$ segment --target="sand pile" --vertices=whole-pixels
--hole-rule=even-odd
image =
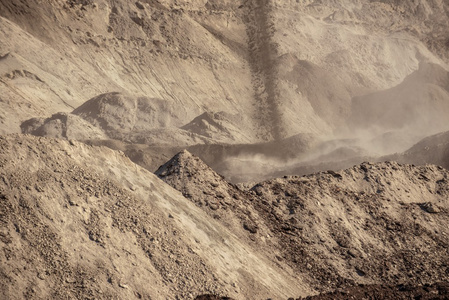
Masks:
[[[435,166],[417,167],[392,163],[364,164],[339,172],[327,172],[301,177],[289,176],[260,183],[248,190],[242,190],[226,181],[196,157],[186,151],[181,152],[156,172],[164,181],[181,191],[183,196],[148,172],[132,163],[121,153],[102,147],[93,147],[61,140],[15,135],[1,138],[0,160],[3,182],[0,188],[3,254],[0,258],[2,266],[2,292],[11,299],[70,296],[74,298],[144,297],[169,298],[177,296],[188,299],[200,294],[210,293],[237,298],[256,298],[304,296],[341,287],[350,288],[359,284],[391,285],[405,283],[415,285],[438,282],[447,279],[449,257],[447,252],[449,177],[448,170]]]
[[[183,111],[173,108],[169,103],[160,99],[141,97],[136,97],[114,92],[99,95],[87,101],[70,113],[57,113],[48,118],[32,118],[21,123],[21,133],[33,134],[39,136],[43,136],[81,140],[102,140],[111,139],[136,144],[146,144],[169,147],[184,146],[189,146],[197,144],[251,142],[251,137],[246,135],[241,129],[246,127],[241,125],[246,121],[237,116],[224,113],[204,113],[185,125],[181,127]]]
[[[442,166],[449,170],[449,132],[443,132],[425,138],[420,141],[406,151],[402,153],[394,155],[387,156],[383,159],[394,160],[400,162],[407,163],[411,163],[419,165],[429,164],[429,163]]]
[[[110,139],[115,139],[129,143],[174,146],[181,145],[183,146],[207,142],[211,142],[210,138],[178,128],[182,123],[183,109],[177,109],[170,103],[161,99],[142,97],[134,97],[120,93],[107,93],[95,97],[89,100],[73,111],[72,114],[80,117],[92,124],[94,126],[104,131]]]
[[[0,137],[1,183],[0,187],[1,253],[0,291],[7,299],[40,298],[60,298],[69,297],[77,299],[94,298],[100,299],[121,298],[192,299],[198,294],[211,293],[247,298],[256,294],[256,298],[281,297],[296,293],[305,294],[311,292],[306,286],[295,286],[290,275],[258,253],[176,191],[148,172],[132,163],[122,154],[106,148],[93,147],[75,142],[18,135]]]
[[[448,270],[447,237],[449,233],[445,225],[448,221],[448,171],[440,167],[433,166],[417,167],[389,162],[375,164],[365,163],[340,172],[327,172],[301,177],[288,177],[269,181],[258,184],[251,189],[255,194],[258,211],[264,218],[279,239],[279,249],[282,249],[282,257],[303,272],[307,270],[307,277],[316,288],[327,288],[356,283],[373,284],[410,283],[421,284],[446,280]],[[327,280],[331,285],[324,284]]]
[[[174,1],[72,0],[38,1],[13,0],[0,2],[0,134],[24,132],[50,139],[18,135],[0,137],[0,249],[0,293],[10,298],[118,298],[192,299],[201,294],[212,294],[240,299],[300,297],[341,288],[338,295],[396,295],[398,283],[437,294],[446,286],[436,282],[448,279],[448,170],[427,163],[449,166],[447,140],[449,105],[448,2],[439,0],[393,1],[270,1],[248,0]],[[420,167],[389,162],[360,163],[388,159],[425,165]]]
[[[216,143],[251,143],[251,136],[247,134],[244,125],[245,121],[242,116],[229,114],[224,112],[213,113],[205,112],[180,128],[211,139]]]
[[[338,287],[362,284],[381,284],[386,285],[408,283],[416,285],[447,280],[449,257],[446,250],[449,245],[446,238],[449,234],[445,224],[449,222],[448,216],[449,174],[447,170],[435,166],[417,167],[389,162],[373,164],[367,163],[339,172],[326,172],[305,176],[288,176],[256,184],[249,192],[237,191],[198,159],[185,151],[180,153],[158,170],[157,174],[210,214],[215,213],[220,222],[228,222],[233,217],[224,218],[223,210],[235,211],[238,205],[208,205],[207,199],[225,200],[230,199],[235,203],[243,203],[251,213],[252,222],[257,225],[251,238],[283,264],[290,267],[311,286],[320,291],[328,291]],[[230,198],[230,191],[239,196]]]
[[[48,118],[34,118],[27,120],[21,124],[22,133],[55,138],[79,140],[87,140],[94,139],[103,140],[108,138],[104,131],[102,129],[95,126],[86,121],[77,115],[65,113],[57,113]]]
[[[106,131],[111,135],[116,135],[122,132],[128,133],[134,130],[141,131],[157,128],[181,125],[180,119],[179,115],[183,114],[181,109],[176,111],[170,106],[170,103],[161,99],[128,96],[121,93],[108,93],[94,97],[75,109],[72,113],[81,117],[87,121]]]
[[[188,199],[207,212],[208,214],[222,223],[244,239],[248,238],[254,240],[253,234],[263,232],[267,230],[260,224],[256,220],[260,219],[249,201],[248,194],[225,180],[222,176],[218,174],[197,157],[185,150],[176,155],[169,161],[158,169],[155,174],[165,182],[182,193]]]

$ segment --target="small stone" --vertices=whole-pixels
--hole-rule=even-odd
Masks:
[[[429,202],[421,204],[420,205],[421,209],[429,213],[431,213],[433,214],[441,212],[441,210],[435,205]]]
[[[135,4],[137,8],[141,9],[145,9],[145,8],[142,2],[138,1],[135,3]]]
[[[76,279],[71,277],[68,277],[68,279],[67,277],[65,281],[68,283],[75,283],[76,281]]]
[[[47,277],[45,272],[38,272],[37,277],[42,280],[45,280],[46,276]]]
[[[251,233],[253,233],[253,234],[257,233],[257,229],[258,229],[257,225],[250,223],[246,222],[243,224],[243,228]]]
[[[348,252],[349,255],[355,258],[359,255],[357,253],[358,251],[353,249],[349,249]]]
[[[218,210],[219,206],[219,204],[214,202],[208,202],[208,206],[213,210]]]

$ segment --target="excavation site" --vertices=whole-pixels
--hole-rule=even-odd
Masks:
[[[0,300],[45,299],[183,299],[200,300],[449,299],[449,2],[445,0],[132,0],[0,0]]]

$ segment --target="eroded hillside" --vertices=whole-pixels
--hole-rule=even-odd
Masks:
[[[447,297],[449,200],[449,120],[449,2],[442,0],[391,1],[279,0],[138,0],[12,0],[0,2],[0,249],[0,295],[7,299],[134,299],[192,299],[204,293],[203,299],[279,299],[314,296],[318,299],[362,297],[370,298]]]
[[[105,148],[92,147],[75,142],[18,135],[0,137],[1,185],[0,189],[1,253],[0,293],[8,299],[84,298],[113,299],[154,298],[159,299],[191,298],[202,293],[218,293],[240,298],[286,297],[293,294],[307,295],[312,289],[295,278],[289,269],[277,264],[247,241],[241,240],[237,236],[149,172],[134,164],[121,153]]]
[[[448,271],[447,237],[449,233],[445,225],[448,221],[448,171],[441,167],[434,166],[418,167],[390,162],[372,164],[367,162],[339,172],[328,171],[306,176],[286,176],[257,184],[247,191],[240,191],[225,181],[206,166],[199,167],[204,163],[184,151],[158,170],[159,177],[180,191],[188,198],[230,228],[236,225],[229,222],[237,215],[238,225],[233,231],[237,233],[240,227],[251,233],[253,239],[268,251],[267,255],[289,266],[309,285],[320,291],[326,291],[341,287],[362,284],[382,284],[387,286],[406,282],[415,285],[447,280]],[[243,202],[245,209],[233,203],[233,198]],[[245,214],[238,213],[246,210]]]
[[[1,235],[2,253],[1,292],[9,299],[33,298],[92,297],[103,299],[145,297],[191,299],[200,294],[210,293],[230,296],[236,299],[297,297],[365,284],[392,285],[403,283],[417,285],[447,280],[449,259],[447,251],[449,178],[447,170],[436,166],[418,167],[393,163],[364,164],[339,172],[327,172],[301,177],[290,176],[260,183],[247,190],[228,183],[196,157],[187,152],[180,153],[158,171],[159,177],[183,193],[176,191],[152,174],[134,164],[121,153],[102,147],[87,146],[77,142],[20,135],[1,137]]]

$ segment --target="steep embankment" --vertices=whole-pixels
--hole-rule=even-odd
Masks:
[[[2,100],[1,104],[16,120],[14,125],[7,114],[2,116],[4,123],[12,123],[2,127],[5,132],[19,132],[18,123],[32,117],[48,117],[55,112],[69,112],[89,99],[104,93],[121,92],[134,97],[145,97],[163,100],[165,110],[158,113],[174,123],[180,119],[183,126],[205,111],[224,111],[234,114],[245,114],[252,106],[251,76],[246,59],[246,42],[245,27],[240,17],[239,3],[218,1],[183,3],[176,1],[155,1],[137,2],[99,0],[95,1],[44,1],[40,4],[19,0],[0,3],[1,29],[0,60]],[[251,122],[244,120],[245,127],[251,127]],[[178,118],[171,118],[170,113],[177,114]]]
[[[418,68],[420,62],[436,63],[446,68],[447,52],[443,39],[447,36],[447,5],[440,1],[418,1],[411,3],[364,1],[357,3],[326,1],[199,1],[195,2],[166,0],[133,2],[101,0],[93,1],[44,1],[38,4],[20,0],[0,3],[1,10],[0,79],[3,132],[18,132],[20,122],[33,117],[47,118],[55,112],[69,112],[86,101],[104,93],[119,92],[137,98],[144,97],[162,103],[160,117],[170,121],[158,126],[178,127],[186,124],[205,112],[223,112],[238,116],[232,120],[238,128],[244,128],[245,141],[235,138],[236,142],[259,142],[263,139],[275,139],[300,133],[329,134],[343,124],[350,113],[350,102],[353,97],[393,87]]]
[[[279,264],[291,269],[309,285],[320,291],[328,291],[338,287],[362,284],[375,284],[388,285],[404,283],[417,285],[447,280],[449,269],[448,241],[449,207],[449,172],[438,166],[417,167],[389,162],[373,164],[365,163],[340,172],[327,172],[304,176],[288,176],[256,184],[249,192],[238,191],[205,166],[206,173],[194,171],[203,163],[184,151],[158,170],[158,175],[168,183],[185,194],[192,201],[208,212],[217,215],[218,221],[229,226],[237,226],[233,231],[238,232],[244,228],[251,233],[251,239],[273,259],[277,259]],[[234,195],[238,195],[237,199],[244,197],[241,201],[251,213],[251,225],[245,225],[238,217],[238,206],[225,204]]]
[[[134,164],[122,154],[106,148],[91,147],[75,142],[18,135],[0,137],[0,153],[1,177],[0,190],[1,224],[0,245],[3,250],[0,255],[1,294],[9,299],[38,298],[59,298],[63,297],[108,299],[149,298],[164,299],[179,298],[190,299],[201,293],[217,293],[239,298],[287,297],[292,294],[306,294],[312,291],[306,286],[300,286],[290,275],[263,256],[155,176]]]
[[[222,176],[218,174],[197,157],[185,150],[176,155],[170,160],[159,168],[155,173],[160,178],[165,182],[182,193],[188,199],[200,207],[212,217],[218,220],[243,240],[246,240],[252,246],[258,249],[260,245],[259,241],[253,238],[256,232],[266,232],[262,235],[269,235],[265,226],[257,220],[261,219],[251,203],[247,193],[226,181]]]
[[[235,181],[257,179],[249,174],[239,176],[243,169],[279,174],[293,164],[310,172],[334,165],[348,167],[339,157],[357,162],[356,156],[376,156],[403,151],[427,134],[445,130],[445,116],[449,113],[447,86],[447,51],[444,40],[447,35],[448,7],[445,2],[421,0],[413,2],[379,1],[340,2],[332,1],[174,1],[170,0],[130,2],[102,0],[94,1],[44,1],[38,4],[20,0],[1,3],[0,52],[0,111],[1,132],[19,132],[80,139],[116,139],[121,142],[93,142],[111,145],[129,143],[127,151],[135,161],[157,149],[167,157],[187,146],[215,169]],[[325,139],[324,146],[304,155],[304,148],[298,147],[293,161],[273,160],[266,163],[265,150],[256,150],[263,143],[301,135]],[[359,142],[320,153],[334,139],[359,139]],[[212,162],[205,149],[217,143],[228,155]],[[147,160],[141,164],[153,171],[162,160],[160,154],[151,167]],[[326,160],[325,165],[315,167],[319,163],[316,153]],[[146,153],[140,144],[147,144],[151,149]],[[71,112],[78,117],[55,114]],[[309,143],[307,137],[301,144]]]

